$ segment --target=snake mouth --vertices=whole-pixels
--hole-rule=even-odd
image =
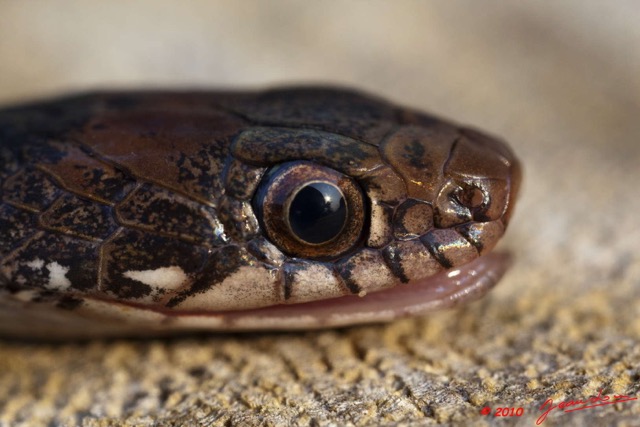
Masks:
[[[418,315],[441,309],[454,307],[480,298],[495,286],[510,266],[512,258],[508,253],[490,253],[458,267],[429,277],[368,294],[362,297],[351,295],[318,301],[274,306],[239,311],[219,312],[183,312],[157,311],[138,306],[121,304],[95,299],[87,299],[75,311],[61,310],[53,306],[33,306],[27,319],[19,317],[27,309],[21,300],[0,299],[0,333],[18,337],[30,336],[45,339],[86,338],[120,336],[173,335],[187,331],[257,331],[264,330],[287,331],[328,328],[360,324],[386,322],[397,318]],[[139,328],[140,324],[144,324],[147,328]]]
[[[403,284],[387,289],[370,293],[363,297],[351,295],[318,301],[285,305],[279,305],[236,312],[219,313],[227,329],[246,330],[290,330],[332,327],[367,323],[386,322],[397,318],[418,315],[437,310],[454,307],[480,298],[495,286],[512,264],[512,256],[506,253],[490,253],[460,267],[439,273],[433,276]],[[189,314],[180,316],[188,323]]]

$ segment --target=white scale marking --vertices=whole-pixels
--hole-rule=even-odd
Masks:
[[[36,258],[24,264],[33,270],[41,270],[46,267],[49,273],[49,282],[44,286],[48,289],[59,291],[63,291],[67,289],[71,286],[71,282],[66,276],[70,268],[62,265],[54,261],[45,265],[45,261],[38,258]]]
[[[49,271],[49,282],[47,286],[48,288],[58,290],[60,291],[68,289],[72,284],[66,276],[69,270],[69,267],[65,267],[61,265],[56,262],[52,262],[46,265]]]
[[[188,280],[188,276],[184,272],[179,266],[171,266],[169,267],[163,267],[153,270],[127,271],[122,275],[125,277],[145,284],[157,288],[168,290],[175,290],[179,288]]]
[[[38,259],[40,258],[35,258],[35,259],[26,263],[26,267],[27,266],[34,270],[42,269],[44,266],[44,260]]]

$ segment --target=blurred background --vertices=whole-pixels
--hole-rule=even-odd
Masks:
[[[436,314],[425,320],[400,322],[383,329],[384,337],[419,336],[429,349],[448,356],[438,363],[467,362],[443,368],[449,378],[473,378],[484,369],[496,378],[513,368],[533,363],[540,395],[527,379],[519,389],[511,378],[504,382],[518,391],[495,395],[507,403],[542,400],[552,392],[561,398],[588,395],[600,385],[622,392],[637,392],[639,353],[631,351],[640,339],[640,196],[640,3],[634,0],[486,1],[339,1],[307,2],[290,0],[198,1],[0,1],[0,104],[95,88],[154,87],[250,88],[295,83],[326,83],[352,86],[497,134],[509,141],[524,164],[525,176],[520,201],[502,247],[516,253],[516,265],[486,301],[471,307],[466,323],[455,313]],[[424,369],[424,360],[404,353],[400,346],[388,352],[405,367],[386,368],[410,384],[399,372],[411,365],[414,375]],[[31,373],[38,365],[42,376],[47,377],[47,352],[23,367],[18,346],[0,356]],[[583,378],[576,389],[566,385],[564,367]],[[611,371],[615,361],[625,360],[627,382],[615,382],[622,374]],[[282,337],[263,343],[263,355],[270,353]],[[241,341],[233,344],[250,353],[253,343]],[[298,349],[312,344],[318,335],[296,343]],[[329,335],[333,339],[355,340],[355,335]],[[581,365],[585,353],[595,359],[591,365]],[[618,356],[603,356],[613,348]],[[348,386],[334,377],[334,385]],[[358,390],[366,396],[371,387]],[[115,418],[123,413],[106,411]]]

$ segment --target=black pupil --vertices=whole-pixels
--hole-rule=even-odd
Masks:
[[[331,240],[341,232],[345,223],[347,212],[344,198],[341,193],[335,186],[325,183],[311,183],[300,190],[296,195],[290,206],[289,213],[289,223],[294,233],[302,240],[309,243],[318,244]]]

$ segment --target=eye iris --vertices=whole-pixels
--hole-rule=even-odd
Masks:
[[[298,238],[309,243],[318,244],[326,242],[337,236],[342,230],[346,221],[347,212],[345,200],[342,194],[335,186],[325,183],[318,182],[309,184],[301,189],[295,196],[289,208],[289,222],[292,230]]]

